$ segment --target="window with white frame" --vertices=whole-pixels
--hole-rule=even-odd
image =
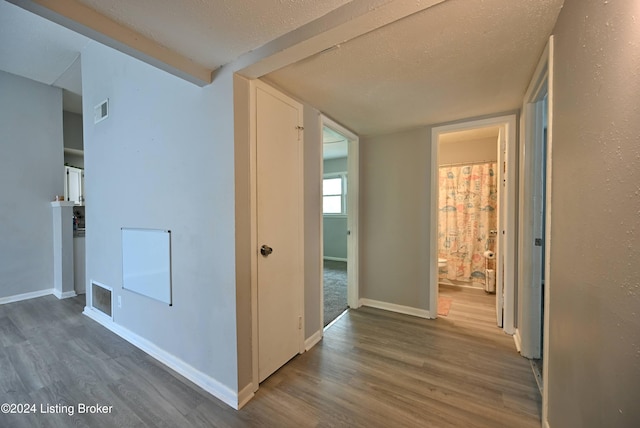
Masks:
[[[346,173],[339,174],[329,174],[324,176],[323,181],[323,214],[334,215],[346,215],[346,196],[347,186]]]

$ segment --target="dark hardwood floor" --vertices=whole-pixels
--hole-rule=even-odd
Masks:
[[[516,353],[512,339],[490,323],[490,296],[443,290],[440,295],[451,295],[453,300],[449,315],[433,321],[367,308],[351,310],[326,331],[324,339],[310,351],[297,357],[261,384],[256,396],[241,411],[235,411],[117,336],[81,314],[84,304],[83,297],[59,301],[51,296],[0,306],[0,403],[36,403],[38,414],[0,414],[0,427],[246,427],[538,427],[540,400],[529,362]],[[78,403],[113,406],[107,414],[77,414]],[[73,406],[74,414],[40,414],[41,405]]]

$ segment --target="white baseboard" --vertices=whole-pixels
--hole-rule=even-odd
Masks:
[[[254,397],[254,391],[256,390],[253,384],[254,383],[248,383],[244,388],[239,391],[237,400],[238,402],[237,410],[241,409],[244,405],[248,403],[250,399]]]
[[[54,289],[47,289],[45,290],[41,290],[33,292],[26,293],[0,298],[0,305],[10,303],[36,298],[48,295],[54,294]]]
[[[335,257],[323,256],[323,258],[324,260],[333,261],[347,262],[347,258],[341,258]]]
[[[323,330],[321,329],[305,340],[305,350],[308,351],[314,346],[322,340],[323,334]]]
[[[114,322],[112,317],[98,310],[88,306],[84,306],[83,314],[87,316],[105,327],[110,328],[107,326]]]
[[[543,424],[544,428],[550,428],[550,426],[548,420],[544,420],[546,421],[543,421]]]
[[[421,309],[379,301],[368,299],[362,298],[359,302],[361,306],[366,306],[389,311],[399,313],[405,314],[422,318],[431,318],[430,313],[428,310]]]
[[[249,387],[250,395],[247,391],[247,387],[243,388],[242,393],[236,393],[232,390],[215,379],[196,369],[177,357],[158,347],[158,346],[144,338],[117,324],[108,317],[89,307],[85,307],[83,314],[87,316],[148,354],[163,364],[177,372],[231,407],[237,410],[249,400],[253,395],[253,391]]]
[[[53,292],[54,296],[58,298],[59,299],[64,299],[74,297],[78,296],[74,290],[65,292],[63,293],[56,289],[54,289]]]
[[[518,353],[521,353],[521,348],[522,342],[519,330],[517,328],[514,333],[513,336],[516,348]]]

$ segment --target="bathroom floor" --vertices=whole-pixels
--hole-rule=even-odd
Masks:
[[[467,281],[453,280],[452,280],[445,278],[439,278],[438,280],[439,284],[444,285],[463,287],[475,289],[484,289],[484,285],[476,282]]]
[[[439,286],[439,296],[449,298],[452,300],[449,312],[444,318],[458,324],[470,324],[481,329],[492,330],[498,328],[496,322],[495,300],[496,298],[495,294],[486,293],[483,289],[477,288],[456,286],[441,283]]]

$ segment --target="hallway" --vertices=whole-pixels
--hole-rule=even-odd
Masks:
[[[458,293],[454,295],[450,315],[434,321],[368,308],[350,310],[325,332],[324,340],[309,352],[300,355],[264,382],[255,397],[242,411],[258,416],[264,407],[279,404],[287,407],[288,422],[295,426],[363,426],[504,427],[540,427],[540,398],[529,362],[517,353],[512,338],[490,323],[487,301],[496,298],[492,295],[470,296]],[[484,317],[473,319],[471,312],[484,312]],[[480,305],[471,304],[479,296]]]
[[[472,321],[464,311],[470,296],[454,295],[450,315],[434,321],[367,308],[349,311],[327,330],[323,340],[308,352],[298,356],[262,383],[255,397],[240,411],[233,410],[187,380],[80,313],[84,305],[83,297],[61,300],[49,296],[0,306],[0,323],[4,332],[0,348],[0,366],[3,372],[0,398],[4,403],[13,401],[72,405],[95,402],[114,407],[108,414],[0,415],[0,426],[167,426],[236,427],[259,426],[303,427],[314,426],[358,427],[407,426],[460,427],[539,427],[539,395],[528,361],[517,354],[511,338],[483,321]]]

